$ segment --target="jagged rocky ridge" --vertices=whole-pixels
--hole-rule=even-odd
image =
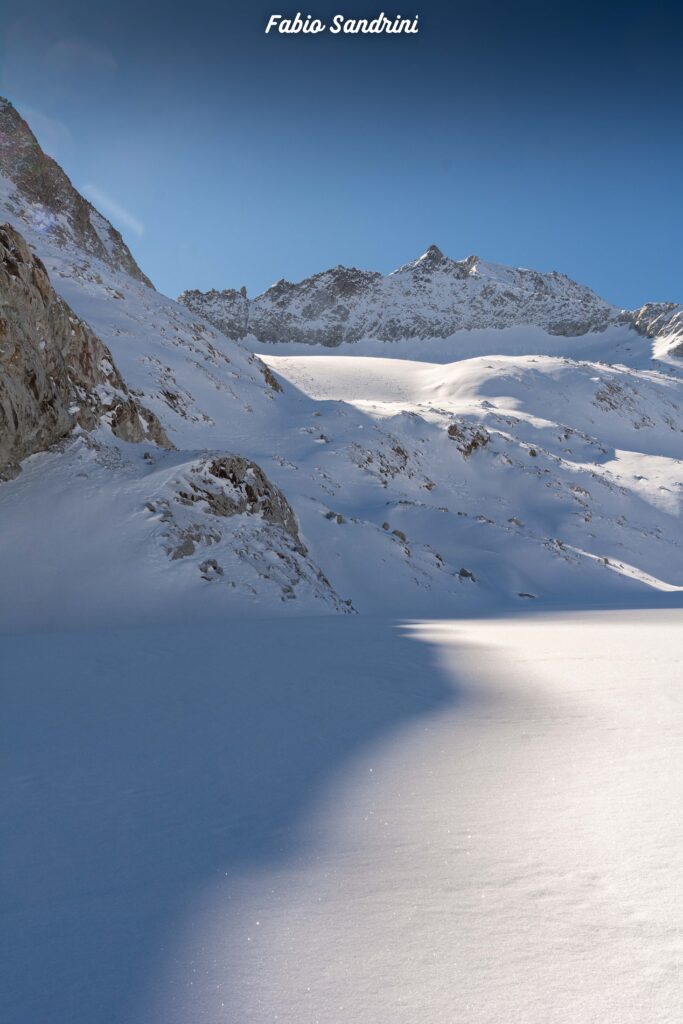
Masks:
[[[13,212],[26,223],[38,227],[59,242],[72,242],[85,254],[95,257],[114,270],[120,270],[151,288],[153,284],[138,266],[120,234],[74,187],[62,168],[42,150],[29,126],[8,100],[0,97],[0,171],[15,184],[18,195],[13,201]]]
[[[670,355],[683,356],[683,306],[676,303],[648,303],[632,314],[633,327],[648,338],[661,340],[664,344]]]
[[[434,245],[423,256],[388,275],[338,266],[295,284],[282,280],[251,301],[242,291],[185,291],[178,300],[232,337],[242,338],[252,334],[261,342],[300,342],[330,346],[367,339],[387,341],[418,337],[445,338],[460,330],[535,325],[554,335],[576,336],[601,329],[618,320],[622,313],[590,290],[561,274],[511,268],[486,262],[474,256],[459,261],[448,258]]]
[[[388,275],[339,266],[294,283],[280,280],[263,294],[250,300],[244,288],[206,291],[188,290],[179,295],[179,301],[233,339],[253,337],[260,343],[292,342],[333,346],[369,339],[388,341],[416,338],[446,338],[462,330],[534,326],[556,336],[577,337],[616,325],[630,326],[643,336],[666,339],[670,354],[679,355],[683,352],[683,307],[675,303],[647,304],[637,311],[620,310],[565,275],[503,266],[470,256],[462,260],[449,259],[433,244],[422,256]]]
[[[8,224],[0,227],[0,469],[5,475],[14,471],[22,459],[53,444],[71,432],[76,425],[90,431],[104,418],[116,437],[133,442],[147,440],[170,448],[170,443],[157,418],[131,396],[114,363],[111,353],[93,332],[54,292],[42,261],[31,253],[22,236]]]

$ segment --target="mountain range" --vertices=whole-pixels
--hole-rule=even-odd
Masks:
[[[457,261],[446,256],[433,244],[422,256],[387,275],[338,266],[295,283],[280,280],[257,298],[248,299],[245,289],[202,292],[194,289],[183,292],[177,300],[215,325],[230,337],[242,339],[252,335],[259,343],[292,343],[321,344],[328,347],[367,340],[394,341],[418,338],[449,338],[462,330],[494,330],[522,326],[539,327],[548,334],[575,337],[604,330],[607,326],[626,324],[651,337],[665,334],[683,338],[683,309],[675,303],[647,305],[636,311],[620,310],[599,297],[590,289],[557,272],[548,273],[490,263],[473,256]]]

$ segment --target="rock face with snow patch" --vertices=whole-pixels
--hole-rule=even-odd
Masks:
[[[388,276],[339,266],[294,284],[282,280],[251,301],[240,291],[184,292],[178,300],[229,335],[240,339],[251,333],[261,342],[299,342],[332,346],[367,338],[388,341],[418,337],[448,337],[459,330],[534,325],[556,335],[576,336],[600,330],[618,319],[619,311],[587,288],[561,274],[511,268],[483,261],[474,255],[458,262],[447,257],[434,245],[420,258],[399,268]]]
[[[104,417],[117,437],[130,441],[149,439],[168,447],[168,441],[157,419],[131,397],[115,366],[110,352],[84,322],[80,320],[54,292],[43,264],[29,249],[21,235],[7,224],[0,228],[0,470],[11,473],[24,457],[46,448],[69,433],[77,425],[90,430]]]
[[[84,253],[95,257],[113,269],[121,271],[151,287],[151,282],[140,269],[118,231],[75,189],[66,174],[54,160],[43,152],[31,130],[9,101],[0,97],[0,172],[15,184],[18,193],[14,212],[29,223],[40,223],[41,228],[58,241],[75,243]]]
[[[281,491],[270,482],[260,467],[255,463],[236,455],[225,455],[205,459],[195,466],[185,489],[179,492],[179,499],[184,505],[204,504],[210,514],[221,518],[245,513],[258,514],[268,523],[281,527],[295,542],[297,550],[305,554],[305,549],[299,537],[296,519],[292,510]]]
[[[246,598],[257,597],[260,591],[283,601],[291,601],[303,593],[322,605],[341,613],[354,612],[351,602],[341,600],[320,568],[312,561],[302,540],[294,511],[280,489],[274,485],[257,463],[235,454],[207,455],[178,469],[178,475],[156,491],[154,498],[146,503],[146,509],[159,523],[157,539],[169,561],[195,565],[201,580],[241,591]]]
[[[249,321],[250,303],[243,291],[232,289],[217,291],[213,289],[204,293],[197,290],[185,291],[180,299],[189,310],[203,317],[228,336],[237,339],[244,338],[249,331]]]
[[[634,326],[640,333],[652,339],[661,339],[666,346],[670,355],[683,356],[683,306],[676,303],[648,303],[630,315]]]

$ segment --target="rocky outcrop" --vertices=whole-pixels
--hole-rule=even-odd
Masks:
[[[651,339],[661,339],[667,342],[669,355],[683,356],[683,306],[676,303],[647,303],[638,310],[628,315],[634,327],[642,334]]]
[[[70,433],[75,426],[91,431],[103,419],[118,438],[133,442],[148,440],[170,448],[170,443],[156,417],[138,404],[130,394],[115,366],[110,352],[90,329],[54,292],[43,264],[29,249],[21,235],[7,224],[0,228],[0,470],[6,475],[15,471],[20,461],[29,455],[45,449]]]
[[[15,213],[25,220],[40,221],[42,229],[62,243],[72,242],[85,254],[95,257],[113,269],[122,271],[151,288],[153,284],[140,269],[118,231],[75,189],[66,174],[53,159],[44,153],[28,125],[8,100],[0,98],[0,171],[15,187],[18,194]]]
[[[347,615],[354,611],[351,601],[341,599],[319,567],[313,562],[300,534],[296,516],[285,496],[256,463],[235,454],[212,453],[178,467],[177,473],[155,489],[154,498],[145,504],[154,524],[156,537],[167,558],[189,571],[193,566],[204,582],[241,591],[245,597],[267,591],[286,602],[302,594],[311,594],[322,604]]]
[[[190,506],[201,503],[212,516],[225,517],[247,513],[260,515],[267,524],[281,527],[290,537],[301,554],[307,553],[299,537],[297,522],[291,507],[282,493],[266,476],[261,468],[255,463],[235,454],[205,458],[193,466],[186,486],[178,492],[178,500],[183,504]]]
[[[189,310],[203,317],[228,336],[235,339],[242,339],[247,335],[249,328],[249,301],[244,290],[227,289],[220,291],[213,290],[206,292],[191,289],[183,293],[181,300]]]
[[[296,283],[281,280],[252,301],[241,291],[184,292],[178,300],[232,337],[242,338],[251,333],[261,342],[299,342],[332,346],[367,338],[388,341],[418,337],[448,337],[460,330],[535,325],[553,334],[575,336],[599,330],[616,321],[620,312],[589,289],[556,272],[547,273],[507,267],[485,262],[474,255],[459,261],[448,258],[434,245],[419,258],[388,275],[339,266]]]

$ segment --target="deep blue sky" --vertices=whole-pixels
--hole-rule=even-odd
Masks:
[[[620,305],[635,306],[647,300],[683,299],[683,130],[683,6],[679,3],[527,3],[474,2],[377,4],[313,3],[303,7],[256,3],[68,0],[0,0],[0,89],[28,118],[45,149],[57,158],[75,183],[122,229],[138,260],[160,289],[173,296],[186,287],[247,287],[252,295],[282,276],[293,281],[338,262],[387,272],[435,243],[456,259],[472,253],[499,262],[564,271]],[[319,15],[420,14],[420,34],[407,37],[264,36],[267,15],[297,11]]]

